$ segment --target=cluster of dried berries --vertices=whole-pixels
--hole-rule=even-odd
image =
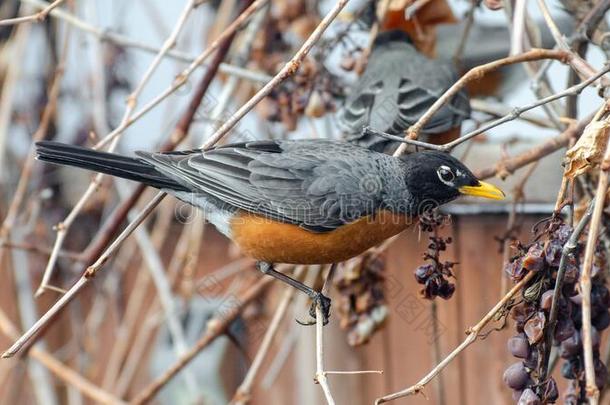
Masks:
[[[262,118],[271,122],[281,122],[286,130],[291,131],[296,129],[298,118],[303,115],[316,118],[334,110],[334,95],[337,91],[334,87],[334,81],[331,75],[319,61],[323,56],[322,52],[311,55],[303,61],[295,74],[286,80],[257,106],[257,110]],[[320,21],[317,11],[308,6],[306,0],[287,0],[273,5],[271,14],[263,29],[257,37],[253,45],[252,54],[253,64],[259,69],[274,75],[282,68],[293,52],[293,44],[300,44],[309,37]]]
[[[582,339],[581,298],[577,290],[580,267],[580,256],[583,250],[582,246],[577,246],[573,253],[566,256],[563,283],[557,304],[558,314],[553,336],[550,336],[550,315],[553,299],[555,281],[560,264],[563,248],[572,233],[572,228],[558,220],[553,220],[548,224],[545,242],[538,240],[527,246],[517,245],[518,254],[505,267],[506,273],[516,281],[522,279],[530,271],[537,272],[538,276],[524,289],[522,302],[512,307],[511,316],[514,320],[517,334],[508,340],[508,349],[512,355],[521,360],[507,368],[504,374],[504,380],[507,386],[514,390],[513,397],[521,404],[539,404],[554,403],[559,395],[556,382],[546,369],[550,350],[549,344],[557,346],[560,357],[566,360],[561,369],[562,376],[572,382],[563,397],[566,404],[577,404],[585,402],[585,378]],[[596,265],[593,272],[591,300],[592,304],[593,345],[595,360],[596,383],[601,390],[607,379],[607,368],[599,359],[600,332],[610,326],[610,294]]]
[[[559,356],[565,360],[561,369],[562,376],[570,381],[570,385],[564,394],[564,403],[574,405],[586,402],[585,377],[584,366],[581,303],[581,296],[574,291],[576,286],[572,285],[569,294],[564,288],[563,304],[559,308],[559,319],[566,319],[563,328],[559,322],[555,335],[556,340],[560,341]],[[591,294],[592,328],[591,332],[594,360],[595,379],[597,387],[601,390],[605,386],[608,376],[607,366],[600,360],[600,332],[606,329],[610,324],[610,314],[607,310],[610,306],[610,294],[602,278],[598,271],[593,277]]]
[[[444,238],[438,235],[438,230],[446,221],[449,216],[438,213],[435,209],[420,215],[419,224],[421,230],[428,233],[429,242],[427,252],[423,253],[423,258],[429,262],[417,267],[414,273],[417,282],[425,286],[421,291],[422,296],[427,299],[433,299],[438,296],[444,299],[451,298],[455,290],[455,284],[449,282],[448,278],[453,277],[452,268],[457,263],[448,261],[440,261],[441,252],[445,251],[447,247],[452,241],[451,237]]]
[[[385,268],[385,256],[374,253],[368,253],[360,257],[351,260],[339,267],[335,279],[335,284],[340,295],[338,302],[338,309],[341,328],[347,331],[347,342],[352,346],[357,346],[368,342],[374,333],[383,323],[387,317],[388,311],[383,288],[385,278],[383,273]]]
[[[328,72],[319,70],[317,63],[311,58],[306,58],[294,76],[287,80],[280,86],[271,92],[269,96],[262,100],[257,109],[262,118],[272,122],[281,122],[288,131],[294,130],[297,125],[298,118],[303,115],[316,118],[335,110],[331,76]]]

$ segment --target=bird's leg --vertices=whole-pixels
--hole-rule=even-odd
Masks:
[[[256,264],[257,267],[263,274],[271,276],[307,294],[313,301],[309,313],[315,320],[316,314],[316,306],[319,305],[322,311],[323,317],[323,324],[326,325],[330,316],[330,310],[331,300],[320,292],[316,291],[303,283],[288,276],[274,269],[273,264],[259,260]],[[304,322],[296,321],[301,324],[306,325],[311,325],[315,323]]]

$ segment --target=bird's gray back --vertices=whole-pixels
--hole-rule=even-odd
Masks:
[[[284,222],[295,224],[312,231],[326,232],[366,215],[370,215],[383,206],[388,195],[405,188],[400,183],[400,176],[404,166],[400,160],[349,143],[329,140],[289,140],[285,141],[261,141],[223,146],[209,151],[195,151],[181,154],[143,153],[138,154],[166,175],[188,187],[200,198],[209,198],[228,206],[229,210],[239,209]]]

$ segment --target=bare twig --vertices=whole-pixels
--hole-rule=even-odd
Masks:
[[[324,32],[344,7],[349,0],[338,0],[334,6],[318,25],[309,37],[288,63],[286,63],[278,73],[246,103],[210,136],[207,143],[211,145],[215,143],[224,136],[253,108],[276,87],[289,77],[295,74],[301,63],[315,44],[321,37]]]
[[[170,367],[158,378],[145,388],[129,402],[133,404],[142,404],[148,401],[201,351],[211,343],[218,337],[222,335],[231,324],[239,315],[245,306],[262,294],[265,290],[267,285],[274,280],[270,277],[263,277],[249,288],[242,296],[238,297],[236,305],[232,306],[229,311],[224,311],[209,321],[205,333],[193,347],[174,364]]]
[[[28,353],[29,357],[38,361],[50,370],[59,378],[72,386],[76,387],[81,392],[93,400],[100,403],[115,404],[119,404],[124,403],[120,399],[101,389],[77,372],[69,368],[60,362],[54,357],[47,352],[37,347],[32,347]],[[16,328],[9,319],[4,312],[0,308],[0,329],[2,333],[12,339],[15,339],[19,334]]]
[[[363,134],[370,134],[397,141],[403,143],[402,147],[408,144],[428,149],[443,151],[449,151],[461,144],[493,128],[517,118],[523,113],[530,110],[555,100],[572,95],[579,94],[587,87],[600,77],[610,71],[610,65],[608,65],[595,75],[588,79],[563,91],[542,99],[536,101],[521,107],[517,107],[507,114],[500,118],[478,128],[451,142],[441,145],[418,141],[414,139],[405,138],[381,132],[368,127],[363,128]],[[394,154],[395,156],[399,155],[397,150]]]
[[[0,20],[0,26],[6,26],[19,24],[23,23],[40,22],[44,21],[49,13],[58,6],[66,0],[56,0],[47,6],[42,10],[32,15],[24,16],[10,19]]]
[[[507,115],[511,114],[514,108],[496,101],[485,100],[477,98],[470,99],[471,109],[500,118]],[[538,127],[556,129],[552,124],[548,122],[548,118],[529,112],[523,112],[519,118],[520,119]]]
[[[512,234],[515,230],[516,226],[517,210],[517,206],[525,199],[524,188],[527,182],[537,167],[539,162],[539,160],[530,165],[522,177],[515,186],[512,191],[513,199],[506,227],[506,231],[502,245],[503,257],[502,263],[508,263],[510,256],[510,251],[512,239]],[[509,278],[501,272],[501,281],[500,296],[504,296],[508,290],[508,284]]]
[[[538,0],[538,4],[546,23],[554,38],[559,48],[559,49],[570,52],[571,56],[570,60],[570,64],[579,75],[584,78],[590,77],[596,71],[579,55],[572,51],[570,47],[556,25],[544,0]],[[604,82],[604,86],[608,85]]]
[[[177,38],[184,27],[189,14],[198,6],[197,0],[188,0],[172,32],[138,84],[127,100],[127,104],[120,125],[105,138],[110,142],[109,151],[112,151],[116,146],[118,141],[118,137],[137,119],[134,113],[138,99],[146,85],[161,62],[162,58],[169,50],[175,46]],[[53,250],[44,272],[42,280],[35,296],[40,296],[47,288],[53,274],[58,255],[57,254],[62,247],[68,231],[70,227],[77,217],[85,203],[93,194],[99,185],[104,175],[97,174],[75,206],[65,219],[57,225],[57,235]],[[101,141],[97,146],[101,146],[105,142]]]
[[[147,205],[138,216],[135,221],[130,223],[125,230],[109,247],[98,259],[93,265],[89,266],[81,278],[32,326],[6,351],[2,355],[3,359],[11,357],[21,349],[41,330],[58,315],[63,308],[87,285],[103,265],[115,252],[126,238],[143,222],[165,195],[163,192],[159,192]]]
[[[315,381],[321,386],[328,405],[334,405],[335,401],[332,395],[326,374],[324,370],[324,353],[323,330],[324,326],[322,309],[320,305],[316,305],[316,370]],[[323,287],[321,293],[325,295],[327,294],[330,287],[336,266],[334,263],[330,268]]]
[[[251,390],[255,379],[264,359],[269,351],[272,342],[283,318],[287,311],[296,290],[291,287],[287,287],[281,300],[273,316],[254,359],[243,381],[237,389],[230,404],[239,405],[243,405],[249,402],[251,394]],[[305,268],[304,266],[299,266],[294,270],[293,278],[300,278]]]
[[[327,375],[350,375],[371,374],[383,374],[383,370],[363,370],[347,371],[343,371],[327,370],[323,372]]]
[[[480,4],[480,0],[470,0],[471,4],[466,15],[464,27],[461,34],[460,40],[452,59],[453,59],[454,63],[458,67],[462,65],[461,61],[463,56],[464,50],[468,41],[468,38],[474,22],[475,11],[479,4]]]
[[[526,151],[512,158],[502,160],[492,167],[486,168],[475,172],[476,177],[482,179],[486,179],[494,176],[498,176],[504,178],[513,173],[517,170],[543,157],[547,156],[568,145],[571,139],[578,138],[586,126],[591,121],[592,116],[583,119],[576,124],[569,127],[561,134],[546,141],[537,146]]]
[[[551,307],[549,313],[549,319],[546,330],[545,357],[543,360],[543,366],[542,370],[544,374],[541,374],[540,381],[544,381],[549,370],[548,362],[549,362],[551,347],[557,321],[559,301],[563,285],[564,276],[568,261],[568,257],[575,251],[580,237],[591,218],[593,209],[593,204],[591,204],[572,233],[569,239],[563,247],[559,266],[557,272]]]
[[[513,296],[523,288],[536,274],[535,272],[530,272],[505,295],[477,324],[467,330],[468,337],[438,364],[425,376],[416,384],[403,390],[378,398],[375,402],[376,405],[414,394],[420,393],[431,380],[437,375],[466,348],[477,340],[481,331],[495,316],[499,311],[503,309],[508,302],[512,300]]]
[[[87,33],[95,36],[101,41],[106,41],[122,47],[132,48],[154,54],[158,54],[162,49],[133,39],[121,34],[109,31],[91,25],[72,14],[62,9],[55,9],[49,14],[53,17],[62,20],[74,27]],[[264,83],[269,81],[271,77],[264,73],[226,63],[221,63],[219,69],[221,72],[255,82]],[[175,49],[170,49],[165,56],[180,61],[188,63],[193,63],[197,58],[197,56],[187,54]],[[38,8],[44,8],[48,6],[49,2],[38,0],[21,0],[22,2]],[[209,68],[209,65],[203,64],[199,66],[205,68]]]
[[[601,220],[608,188],[609,181],[608,174],[610,170],[610,144],[608,144],[600,169],[600,173],[594,203],[595,204],[588,233],[584,258],[579,280],[580,292],[582,296],[582,326],[585,370],[586,382],[586,392],[590,404],[597,404],[599,400],[599,390],[596,386],[591,331],[591,273],[601,224]]]
[[[448,102],[469,82],[479,79],[487,74],[504,66],[536,60],[551,59],[559,60],[563,62],[567,62],[570,56],[568,52],[539,49],[533,49],[525,53],[504,58],[482,65],[476,67],[472,69],[464,75],[452,86],[420,117],[418,121],[407,130],[405,139],[415,140],[423,127],[442,106]],[[406,145],[401,145],[393,155],[397,156],[401,155],[406,149]]]
[[[10,242],[10,231],[14,225],[27,191],[35,162],[32,158],[34,154],[34,148],[32,146],[23,166],[18,183],[7,213],[0,229],[0,261],[2,261],[3,250],[1,247]],[[48,97],[49,101],[44,108],[38,128],[32,136],[33,142],[42,140],[47,133],[50,124],[55,113],[58,98],[60,91],[60,86],[64,71],[63,63],[63,59],[67,54],[64,50],[62,60],[56,69],[49,91]],[[59,250],[55,255],[59,255]]]
[[[144,210],[138,215],[136,222],[130,223],[111,245],[106,249],[93,265],[89,266],[82,277],[74,284],[66,294],[62,297],[16,342],[1,356],[11,357],[42,329],[45,324],[54,318],[89,281],[101,267],[115,252],[121,244],[154,209],[166,195],[164,192],[159,192],[146,206]],[[273,79],[239,110],[205,142],[202,148],[207,149],[211,147],[225,135],[250,109],[276,86],[289,76],[295,73],[299,64],[335,17],[346,4],[348,0],[341,0],[326,16],[295,55]],[[256,11],[265,4],[266,0],[257,0],[245,10],[210,46],[198,59],[199,64],[210,49],[215,49],[225,40],[234,35],[236,29]],[[192,73],[191,66],[182,73],[177,80],[178,85],[173,85],[171,89],[179,87],[186,81],[186,77]],[[104,139],[98,146],[120,134],[116,129]],[[75,207],[73,211],[77,213],[83,205]],[[130,122],[137,118],[139,113],[135,113],[132,117]],[[146,106],[141,110],[147,110]],[[84,204],[82,198],[80,203]]]
[[[516,0],[514,3],[514,9],[512,22],[511,29],[512,29],[511,36],[511,48],[510,55],[516,55],[522,53],[524,49],[524,38],[526,23],[525,24],[526,16],[526,10],[527,0]]]

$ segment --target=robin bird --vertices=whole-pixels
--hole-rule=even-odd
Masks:
[[[320,304],[327,321],[331,301],[322,294],[274,269],[273,263],[312,264],[334,264],[356,256],[406,229],[423,209],[447,203],[462,195],[501,199],[505,195],[496,186],[477,180],[470,170],[449,154],[436,151],[426,151],[394,157],[346,142],[322,139],[254,141],[227,145],[208,150],[193,150],[163,153],[136,152],[137,157],[128,157],[50,141],[37,142],[37,159],[57,164],[74,166],[140,182],[164,191],[202,210],[206,219],[241,248],[245,254],[257,260],[258,269],[308,294],[314,301],[310,313],[315,317],[315,305]]]
[[[390,134],[400,134],[416,122],[439,97],[457,80],[457,75],[453,68],[446,62],[430,59],[416,50],[406,32],[394,30],[381,33],[375,39],[366,69],[354,85],[338,117],[339,126],[347,135],[347,140],[380,152],[389,152],[397,146],[396,142],[369,134],[362,134],[362,128],[367,127]],[[428,141],[440,144],[448,142],[458,137],[462,121],[470,116],[470,105],[465,92],[460,91],[434,115],[420,132],[425,135],[433,135]]]

